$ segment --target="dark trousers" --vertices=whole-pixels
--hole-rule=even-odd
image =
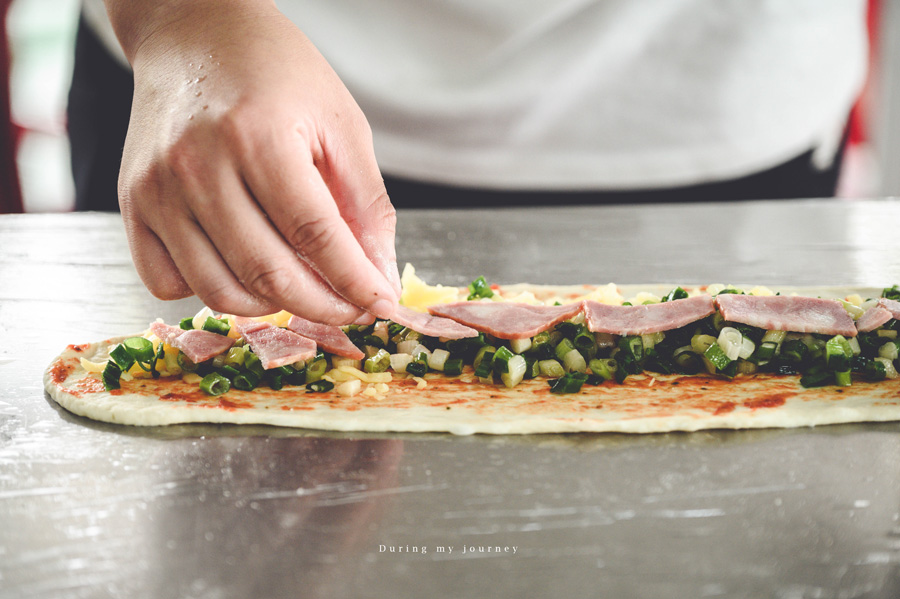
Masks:
[[[385,175],[385,184],[393,205],[399,208],[496,206],[745,200],[833,196],[843,155],[843,144],[832,165],[823,171],[811,164],[811,151],[769,170],[732,180],[675,188],[620,191],[500,191],[429,184]],[[76,39],[74,71],[69,97],[68,122],[76,196],[76,210],[118,211],[117,179],[133,96],[133,80],[131,72],[114,60],[82,19]]]

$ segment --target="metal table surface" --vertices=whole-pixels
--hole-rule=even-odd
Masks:
[[[657,597],[900,598],[900,425],[894,422],[788,430],[716,431],[687,434],[489,436],[336,434],[293,429],[202,425],[138,428],[93,423],[59,409],[42,390],[41,371],[65,345],[140,330],[156,316],[171,320],[199,309],[197,300],[162,303],[146,293],[131,264],[118,215],[0,215],[0,597],[560,597]],[[889,285],[900,281],[900,201],[849,202],[811,200],[740,204],[405,212],[399,215],[398,251],[427,281],[463,285],[479,274],[494,282],[584,283],[639,282]]]

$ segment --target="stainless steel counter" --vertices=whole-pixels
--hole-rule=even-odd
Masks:
[[[41,390],[42,369],[66,345],[139,330],[158,315],[170,321],[200,308],[195,299],[163,304],[146,293],[132,267],[119,218],[108,214],[0,216],[0,597],[494,597],[501,598],[591,596],[625,598],[663,597],[900,598],[900,424],[847,425],[807,429],[648,435],[562,435],[518,437],[340,434],[275,428],[200,425],[141,429],[95,423],[63,412]],[[399,260],[413,262],[427,281],[462,285],[482,273],[492,282],[582,283],[639,282],[889,285],[900,281],[900,202],[801,201],[697,206],[692,205],[477,211],[415,211],[399,215]]]

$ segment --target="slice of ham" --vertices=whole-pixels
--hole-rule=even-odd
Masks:
[[[235,339],[209,331],[197,329],[188,330],[158,322],[154,322],[150,326],[151,331],[164,342],[181,351],[194,363],[204,362],[227,351],[234,345]]]
[[[798,296],[758,296],[731,294],[721,294],[715,297],[718,308],[725,320],[749,325],[769,330],[835,335],[854,336],[858,333],[855,323],[839,301],[830,299],[814,298]]]
[[[714,313],[715,309],[713,298],[707,294],[694,297],[653,304],[631,306],[609,305],[590,300],[584,302],[585,321],[590,331],[608,333],[619,335],[633,335],[655,333],[679,328],[702,319]]]
[[[884,298],[880,298],[877,304],[869,309],[856,321],[856,325],[859,332],[869,332],[878,328],[893,318],[895,319],[900,318],[900,302]]]
[[[267,370],[289,364],[301,360],[307,360],[315,356],[317,351],[315,342],[290,330],[280,328],[270,323],[257,321],[242,317],[235,317],[235,327],[254,352],[260,359],[263,368]]]
[[[391,320],[396,323],[427,336],[449,339],[460,339],[478,336],[478,331],[453,319],[416,311],[399,304]]]
[[[469,301],[431,306],[428,310],[434,315],[444,317],[502,339],[516,339],[527,338],[552,328],[558,324],[573,317],[581,311],[582,307],[580,303],[576,303],[559,306],[532,305],[519,303],[484,301]]]
[[[286,327],[298,334],[314,341],[319,348],[330,353],[343,357],[360,360],[366,357],[364,352],[355,346],[340,327],[316,323],[293,315]]]

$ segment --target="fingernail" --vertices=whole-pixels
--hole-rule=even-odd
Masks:
[[[395,307],[396,303],[385,299],[379,299],[370,306],[370,312],[380,318],[388,320],[392,317],[395,311]]]
[[[362,315],[353,322],[353,324],[362,325],[371,325],[375,320],[375,316],[369,313],[365,313]]]

